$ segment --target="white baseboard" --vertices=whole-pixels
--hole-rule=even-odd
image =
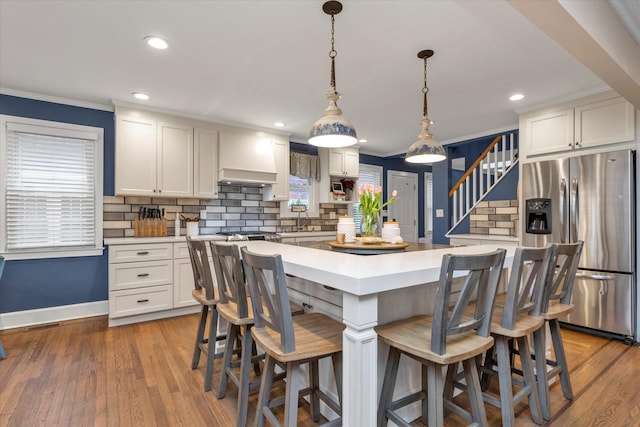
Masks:
[[[94,302],[77,304],[45,308],[5,313],[0,313],[0,330],[31,326],[36,325],[68,320],[89,317],[104,315],[108,314],[108,300]]]
[[[199,312],[202,306],[198,305],[183,307],[170,310],[166,310],[142,314],[109,319],[109,327],[119,326],[160,319],[185,315]]]

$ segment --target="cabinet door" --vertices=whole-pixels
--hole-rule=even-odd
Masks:
[[[218,161],[217,157],[218,149],[218,134],[217,130],[196,128],[194,131],[194,197],[203,198],[216,198],[218,195]]]
[[[344,167],[344,151],[340,149],[329,149],[329,176],[343,176],[345,170]]]
[[[349,177],[358,178],[359,176],[359,153],[357,149],[349,149],[344,151],[344,172],[345,176]]]
[[[178,259],[174,260],[174,266],[173,307],[176,308],[196,305],[199,303],[192,297],[192,291],[194,288],[194,281],[192,267],[190,259],[186,258],[187,259]]]
[[[528,144],[528,153],[531,155],[542,154],[573,149],[573,132],[574,130],[573,109],[565,109],[533,117],[526,119],[526,139],[525,143]]]
[[[277,175],[277,182],[271,185],[270,188],[265,188],[263,200],[277,201],[289,200],[289,178],[290,168],[289,141],[285,138],[280,139],[273,139],[273,150]]]
[[[635,133],[634,108],[629,102],[622,98],[616,98],[581,106],[575,108],[575,127],[576,147],[589,147],[613,143],[633,141]]]
[[[133,195],[152,196],[156,194],[156,124],[154,120],[133,116],[118,116],[116,122],[116,150],[115,173],[115,194],[120,195]]]
[[[171,197],[193,197],[193,129],[190,127],[170,123],[158,122],[158,169],[157,173],[158,187],[158,194],[162,196]]]

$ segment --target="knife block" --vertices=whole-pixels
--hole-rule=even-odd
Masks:
[[[134,237],[158,237],[167,236],[167,222],[166,218],[154,218],[140,219],[136,218],[134,226]]]

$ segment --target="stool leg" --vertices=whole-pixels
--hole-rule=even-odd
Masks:
[[[336,387],[338,396],[338,403],[342,409],[342,353],[335,353],[331,355],[332,359],[332,364],[334,372],[334,378],[336,383]]]
[[[399,350],[394,347],[390,347],[386,365],[382,389],[378,409],[378,427],[384,427],[387,416],[386,418],[386,411],[391,405],[398,369],[400,356],[401,354]]]
[[[490,384],[491,376],[488,372],[493,369],[494,362],[493,357],[494,353],[494,349],[492,346],[485,354],[484,366],[485,370],[482,370],[481,381],[481,388],[483,392],[488,390]]]
[[[207,348],[207,365],[206,370],[205,385],[204,389],[206,393],[211,390],[212,386],[214,369],[214,365],[216,346],[216,342],[218,318],[218,314],[215,306],[211,306],[211,315],[209,325],[209,334]]]
[[[318,360],[314,360],[309,362],[309,383],[311,388],[310,403],[312,418],[315,423],[318,423],[320,418],[319,405],[319,398],[317,392],[319,388],[319,375]]]
[[[573,395],[569,377],[569,373],[565,354],[560,330],[559,321],[556,319],[552,319],[549,323],[556,361],[561,368],[559,374],[562,390],[565,398],[571,400],[573,399]]]
[[[206,321],[208,314],[208,307],[205,305],[203,305],[197,331],[192,362],[192,369],[196,369],[198,365],[200,357],[201,352],[201,348],[200,346],[203,341]]]
[[[517,338],[518,346],[522,368],[525,384],[529,391],[529,406],[532,418],[537,425],[542,425],[543,421],[537,387],[535,379],[535,375],[533,369],[532,357],[530,351],[527,336]]]
[[[1,340],[0,343],[0,359],[5,359],[7,358],[6,353],[4,349]]]
[[[428,421],[428,402],[427,396],[428,390],[427,392],[428,384],[428,372],[426,367],[423,363],[421,366],[421,377],[422,375],[421,384],[424,395],[423,399],[421,401],[421,408],[422,422],[426,424]],[[453,393],[453,389],[451,386],[451,396]],[[447,380],[448,378],[449,371],[447,371]],[[451,366],[448,367],[451,369]]]
[[[487,426],[488,424],[486,414],[480,383],[476,361],[473,358],[462,361],[465,374],[465,377],[467,385],[467,391],[472,411],[472,417],[475,423],[477,423],[481,426]],[[441,370],[437,365],[435,370],[441,372]],[[440,420],[440,424],[437,425],[442,425],[442,420]],[[437,424],[431,424],[431,419],[429,425],[435,425]]]
[[[220,380],[217,398],[221,399],[225,397],[227,385],[228,385],[228,372],[227,372],[231,365],[232,358],[234,351],[234,345],[238,335],[239,326],[229,323],[228,327],[227,336],[225,342],[225,348],[222,365],[220,373]]]
[[[252,347],[253,349],[251,331],[249,327],[245,327],[243,337],[240,372],[239,381],[240,384],[238,392],[237,425],[239,427],[245,427],[247,416],[248,400],[250,377],[251,357]]]
[[[300,384],[302,377],[302,371],[299,362],[294,361],[292,362],[287,362],[287,372],[286,374],[287,378],[285,400],[285,411],[283,427],[293,427],[297,426],[298,403]]]
[[[274,359],[266,354],[265,361],[258,399],[254,427],[264,427],[265,421],[265,416],[263,411],[269,410],[270,398],[275,366],[276,364]]]
[[[543,419],[550,420],[550,403],[548,385],[548,377],[546,367],[546,347],[545,343],[546,339],[546,326],[544,326],[534,332],[534,344],[535,356],[536,378]]]
[[[511,368],[508,339],[501,336],[495,336],[495,347],[496,347],[500,395],[500,402],[502,417],[502,423],[504,427],[510,427],[515,425],[515,417],[513,409],[514,405],[513,400],[513,391],[511,373]]]
[[[428,417],[428,426],[442,426],[444,417],[443,391],[444,385],[444,380],[442,370],[442,366],[429,362],[427,364],[428,386],[427,397],[429,410]]]

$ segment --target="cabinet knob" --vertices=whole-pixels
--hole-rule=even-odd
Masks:
[[[575,145],[578,146],[580,146],[580,142],[578,141],[576,141]]]

